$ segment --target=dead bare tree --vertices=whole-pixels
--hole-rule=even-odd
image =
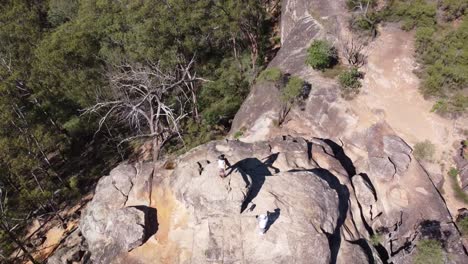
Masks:
[[[29,215],[24,217],[18,218],[11,217],[9,213],[8,202],[8,194],[0,185],[0,229],[7,235],[10,240],[14,243],[22,250],[24,255],[34,264],[40,264],[32,255],[18,236],[16,235],[15,230],[21,226],[21,223],[24,223],[29,217]]]
[[[159,62],[149,62],[142,64],[123,63],[119,65],[113,65],[107,75],[111,92],[104,98],[98,98],[97,103],[85,109],[84,114],[100,113],[98,132],[106,124],[114,126],[108,122],[113,120],[124,124],[133,130],[131,135],[122,140],[119,144],[139,139],[152,139],[153,160],[157,160],[161,150],[170,139],[177,137],[182,141],[180,122],[192,112],[193,115],[199,115],[196,109],[196,95],[195,88],[197,82],[206,80],[199,78],[193,70],[194,57],[187,63],[182,63],[171,69],[167,70],[162,68]]]
[[[352,11],[358,14],[359,18],[366,21],[369,25],[371,27],[370,30],[372,36],[375,37],[377,34],[377,30],[376,25],[378,21],[376,21],[375,17],[371,16],[369,11],[373,9],[376,5],[376,1],[374,0],[351,0],[347,2],[348,8]],[[353,20],[352,25],[352,27],[356,20]]]
[[[359,68],[365,65],[367,57],[366,51],[366,47],[368,42],[367,40],[362,38],[363,37],[358,38],[353,35],[349,35],[346,39],[341,38],[339,42],[340,42],[341,49],[343,56],[346,60],[350,66]]]

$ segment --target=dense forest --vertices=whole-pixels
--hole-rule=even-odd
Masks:
[[[70,202],[91,189],[93,182],[115,163],[123,159],[145,140],[153,139],[153,152],[183,150],[225,134],[235,113],[248,93],[250,84],[271,56],[270,52],[278,40],[273,34],[279,11],[279,1],[236,0],[210,1],[171,0],[165,1],[135,0],[0,0],[0,153],[1,220],[0,230],[1,258],[5,258],[22,243],[17,238],[30,219],[56,214],[65,201]]]

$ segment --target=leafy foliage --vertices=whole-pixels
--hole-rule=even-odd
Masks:
[[[425,240],[420,240],[417,245],[417,253],[415,254],[414,261],[415,264],[440,264],[444,263],[444,259],[442,247],[440,243],[438,241],[429,239],[423,239]]]
[[[461,231],[463,236],[468,237],[468,217],[465,217],[461,218],[458,222],[457,220],[457,224]]]
[[[434,3],[430,3],[424,0],[396,0],[391,2],[391,3],[384,12],[384,16],[387,17],[387,20],[396,21],[402,21],[402,29],[406,30],[410,30],[416,27],[426,26],[427,27],[434,26],[436,23],[436,6]]]
[[[273,68],[268,68],[263,71],[259,74],[258,79],[260,81],[266,81],[275,82],[281,79],[283,75],[280,69],[272,67]]]
[[[444,17],[445,19],[450,21],[458,18],[464,15],[466,10],[468,7],[468,0],[444,0],[439,3],[440,7],[444,12]]]
[[[344,71],[338,76],[338,80],[340,84],[341,91],[344,98],[351,98],[358,94],[360,90],[361,84],[360,79],[362,78],[362,74],[360,73],[356,67],[352,67],[351,69]]]
[[[338,61],[338,56],[336,48],[334,47],[328,42],[324,40],[314,40],[310,47],[308,49],[308,56],[305,62],[310,65],[314,69],[323,71],[324,69],[329,68],[335,65]]]
[[[382,235],[377,233],[373,235],[372,235],[370,239],[371,243],[373,246],[377,246],[382,243],[383,239]]]
[[[286,85],[282,91],[282,95],[281,100],[282,98],[283,102],[289,103],[293,103],[301,94],[304,84],[304,80],[296,76],[291,76],[293,77],[290,77]]]

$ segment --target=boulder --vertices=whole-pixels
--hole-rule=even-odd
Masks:
[[[91,260],[97,263],[109,263],[110,260],[121,252],[126,252],[142,244],[145,237],[145,223],[147,211],[138,209],[134,207],[125,207],[129,194],[132,190],[133,186],[133,182],[137,173],[135,166],[123,162],[109,173],[111,174],[100,179],[97,185],[93,199],[84,209],[81,217],[80,226],[81,231],[88,245],[88,250],[92,253]]]

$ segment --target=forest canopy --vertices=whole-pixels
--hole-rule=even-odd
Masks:
[[[1,216],[1,221],[12,219],[24,219],[21,225],[36,215],[56,212],[61,205],[88,190],[91,184],[114,163],[125,158],[136,142],[123,140],[138,132],[147,133],[146,127],[135,127],[135,119],[128,121],[120,115],[112,114],[104,125],[98,122],[106,112],[95,111],[85,115],[86,110],[101,102],[125,96],[133,103],[136,97],[114,89],[119,76],[129,76],[131,69],[148,69],[164,78],[152,78],[149,84],[154,92],[164,85],[161,80],[185,80],[185,82],[174,82],[176,88],[154,97],[181,119],[177,121],[178,138],[167,132],[168,121],[162,119],[158,125],[165,129],[155,131],[165,136],[166,152],[193,146],[217,137],[228,131],[233,117],[248,92],[250,84],[266,62],[274,42],[273,28],[277,20],[279,1],[236,0],[170,0],[166,1],[146,0],[0,0],[0,151],[0,186],[8,196],[8,205],[15,205],[15,210],[11,210]],[[1,248],[7,253],[17,246],[2,238],[10,232],[4,228],[0,235]],[[186,72],[179,69],[190,62],[190,67]],[[17,234],[21,228],[12,231]]]

